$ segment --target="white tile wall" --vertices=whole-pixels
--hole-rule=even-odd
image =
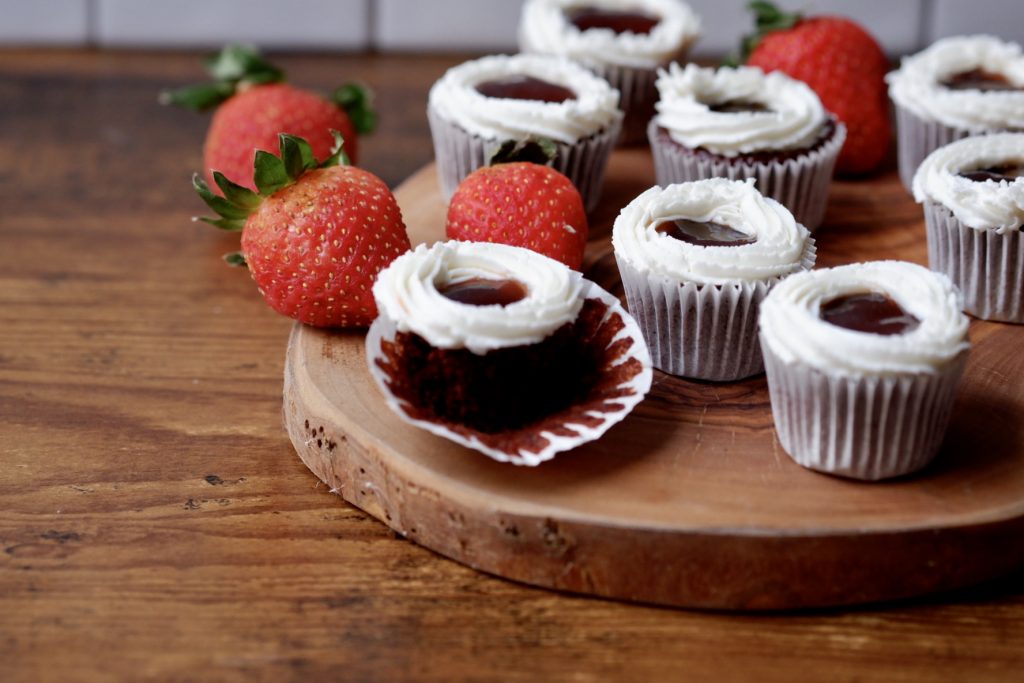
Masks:
[[[107,46],[218,46],[231,41],[249,42],[264,47],[291,47],[361,49],[369,46],[369,0],[291,0],[283,3],[270,0],[96,0],[96,43]]]
[[[40,44],[58,44],[67,45],[83,44],[88,40],[89,24],[87,0],[0,0],[0,44],[17,45]]]
[[[516,31],[522,0],[370,0],[375,3],[374,44],[382,50],[461,50],[516,51]]]
[[[515,49],[515,36],[522,0],[203,0],[0,0],[0,45],[37,44],[128,46],[217,46],[232,40],[247,41],[267,47],[358,49],[456,51],[460,50],[507,51]],[[911,53],[940,36],[986,31],[1024,44],[1024,0],[779,0],[780,4],[810,13],[845,14],[861,22],[876,36],[891,55]],[[735,49],[740,36],[752,29],[752,19],[745,8],[749,0],[688,0],[704,19],[705,30],[694,54],[714,58]]]
[[[940,37],[978,33],[987,33],[1020,43],[1024,43],[1024,0],[976,0],[972,2],[963,0],[935,0],[928,35],[930,41]]]

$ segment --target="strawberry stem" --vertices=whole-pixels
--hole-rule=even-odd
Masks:
[[[189,86],[176,90],[162,91],[159,96],[159,101],[163,104],[171,104],[198,111],[204,111],[217,106],[234,95],[242,85],[255,85],[285,81],[284,72],[263,59],[255,48],[237,44],[229,44],[218,53],[203,59],[206,69],[214,79],[213,83]]]
[[[773,32],[787,30],[797,25],[803,18],[802,14],[782,11],[772,3],[764,0],[754,0],[748,4],[748,9],[755,15],[755,31],[744,36],[741,40],[741,45],[738,53],[731,54],[724,60],[723,65],[735,67],[746,62],[757,47],[766,36]]]

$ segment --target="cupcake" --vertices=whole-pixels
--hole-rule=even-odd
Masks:
[[[564,56],[582,64],[610,82],[621,94],[625,118],[620,144],[635,144],[645,141],[647,125],[654,113],[654,103],[657,97],[655,83],[658,68],[683,59],[700,32],[700,21],[687,4],[678,0],[592,0],[588,2],[577,0],[527,0],[522,11],[519,32],[519,44],[522,52]]]
[[[806,272],[788,278],[771,292],[761,306],[760,333],[776,430],[784,450],[800,465],[823,472],[863,480],[885,479],[919,470],[933,459],[942,441],[968,351],[968,319],[962,314],[960,294],[948,278],[912,263],[881,261]]]
[[[381,273],[372,291],[381,314],[369,330],[366,349],[369,367],[390,408],[404,421],[505,462],[534,466],[560,452],[598,438],[643,399],[651,384],[650,358],[635,321],[614,297],[559,262],[526,249],[493,243],[443,242],[406,252]]]
[[[824,109],[817,95],[807,85],[776,71],[766,75],[756,67],[710,69],[691,64],[683,68],[674,64],[657,79],[658,96],[657,113],[648,130],[659,186],[720,176],[733,179],[756,178],[759,191],[788,207],[798,222],[813,232],[823,220],[834,166],[846,137],[846,127]]]
[[[612,244],[631,313],[637,318],[656,368],[676,376],[728,382],[760,373],[764,366],[756,338],[758,307],[771,288],[793,273],[814,267],[815,241],[784,206],[756,191],[753,180],[739,181],[718,178],[649,189],[624,208],[613,225]]]
[[[1024,221],[1024,133],[1000,133],[959,140],[934,151],[919,166],[913,181],[914,198],[925,206],[930,268],[948,276],[963,293],[966,311],[984,319],[1024,324],[1024,241],[1020,232]]]
[[[609,156],[615,145],[622,123],[618,92],[605,81],[582,67],[565,59],[536,55],[491,56],[464,63],[451,69],[431,88],[427,110],[441,185],[446,199],[451,197],[461,180],[474,170],[488,164],[491,156],[503,142],[547,138],[555,143],[558,152],[553,167],[571,179],[580,192],[588,212],[596,206]]]
[[[890,97],[896,106],[897,118],[899,169],[904,186],[911,192],[915,172],[922,161],[934,150],[956,140],[972,135],[1011,130],[1024,130],[1024,59],[1019,45],[1002,41],[992,36],[979,35],[941,39],[920,53],[903,59],[900,68],[887,76]]]

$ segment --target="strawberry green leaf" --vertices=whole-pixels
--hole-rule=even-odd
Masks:
[[[739,53],[729,55],[724,62],[724,66],[736,66],[746,62],[764,38],[771,33],[777,31],[785,31],[797,25],[803,18],[801,14],[782,11],[772,3],[764,0],[754,0],[748,4],[748,9],[755,14],[755,31],[742,38]]]
[[[254,182],[261,196],[268,197],[291,182],[284,163],[279,157],[263,150],[257,150],[254,165]]]
[[[244,254],[241,252],[229,252],[222,256],[223,260],[229,265],[233,267],[246,267],[247,263]]]
[[[347,83],[337,88],[332,94],[330,99],[347,113],[355,129],[358,134],[369,134],[377,127],[378,117],[372,106],[373,92],[366,86],[355,83]]]
[[[489,165],[493,166],[506,163],[525,162],[551,166],[557,157],[557,146],[552,140],[545,138],[539,138],[534,140],[508,140],[501,144],[490,157]]]
[[[218,171],[214,171],[213,176],[216,183],[227,200],[236,206],[251,210],[259,206],[262,200],[258,194],[247,188],[234,183]]]
[[[334,166],[347,166],[351,163],[349,158],[344,151],[344,139],[340,131],[332,130],[331,133],[335,140],[331,155],[319,164],[319,168],[326,168]]]
[[[287,134],[279,134],[280,155],[288,178],[293,181],[297,179],[306,171],[317,167],[318,163],[314,155],[311,147],[305,139]]]
[[[241,219],[243,220],[248,217],[250,210],[234,204],[226,198],[218,195],[212,192],[207,184],[198,174],[193,174],[193,187],[206,204],[215,212],[223,218],[231,220]]]
[[[175,90],[166,90],[161,92],[159,96],[159,102],[164,105],[171,105],[180,106],[195,111],[201,112],[215,107],[233,95],[235,91],[234,86],[226,83],[212,83],[193,86],[189,86]]]
[[[208,57],[204,60],[207,70],[214,79],[218,81],[264,83],[284,80],[284,75],[282,71],[261,58],[257,50],[253,47],[239,44],[228,44],[218,54]]]
[[[229,219],[225,218],[219,219],[215,219],[204,217],[198,217],[198,220],[214,226],[222,230],[233,232],[238,232],[243,230],[246,222],[244,219]]]

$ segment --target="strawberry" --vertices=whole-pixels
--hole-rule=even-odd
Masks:
[[[446,233],[449,239],[467,241],[494,242],[527,248],[555,259],[578,271],[581,267],[589,229],[581,195],[567,176],[538,161],[551,161],[556,153],[552,142],[519,144],[506,142],[493,157],[490,166],[477,169],[463,180],[452,197],[447,216]]]
[[[338,87],[329,99],[283,82],[284,73],[263,60],[252,49],[230,44],[206,63],[215,82],[160,94],[161,101],[201,111],[216,107],[204,145],[204,164],[207,183],[213,183],[213,170],[217,169],[233,182],[255,190],[251,173],[256,150],[273,152],[277,147],[279,133],[286,133],[306,139],[318,159],[330,156],[334,141],[331,131],[338,130],[347,142],[347,151],[354,164],[357,157],[356,134],[370,133],[375,125],[375,116],[369,106],[370,94],[365,88],[352,84]]]
[[[397,202],[383,181],[365,170],[347,165],[340,134],[335,133],[337,142],[330,157],[319,164],[306,140],[285,134],[279,135],[280,157],[261,150],[256,153],[254,182],[258,193],[233,182],[217,170],[212,175],[223,196],[216,195],[197,173],[193,178],[194,188],[220,219],[201,219],[225,230],[242,230],[241,252],[224,257],[234,265],[246,265],[267,303],[281,314],[317,327],[361,327],[370,324],[377,314],[371,289],[378,273],[411,246]]]
[[[751,2],[750,7],[756,14],[757,32],[744,39],[744,50],[748,55],[747,63],[767,71],[779,70],[808,84],[818,95],[824,107],[838,117],[847,127],[848,136],[837,162],[837,171],[844,174],[863,174],[876,169],[888,155],[891,135],[887,92],[884,77],[889,68],[888,60],[877,42],[864,28],[847,18],[831,16],[804,18],[799,15],[782,12],[768,2]]]

